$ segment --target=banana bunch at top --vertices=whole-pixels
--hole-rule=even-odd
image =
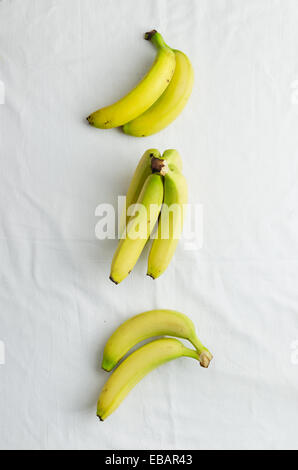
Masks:
[[[112,105],[104,107],[93,113],[87,119],[90,125],[102,129],[107,129],[122,126],[125,133],[137,137],[144,137],[159,132],[176,119],[186,105],[192,91],[194,76],[192,65],[187,56],[182,51],[170,49],[156,29],[145,34],[145,39],[151,41],[157,49],[157,55],[151,68],[139,84],[124,97]]]

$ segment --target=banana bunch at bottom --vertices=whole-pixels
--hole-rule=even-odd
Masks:
[[[182,162],[180,154],[175,150],[166,150],[162,157],[158,149],[150,149],[145,152],[138,165],[129,187],[126,199],[126,207],[122,216],[121,229],[122,236],[112,262],[110,278],[116,285],[122,282],[131,272],[141,254],[159,219],[157,232],[154,237],[148,261],[148,275],[155,279],[159,277],[167,268],[174,254],[182,232],[186,205],[188,198],[188,193],[186,180],[182,174]]]
[[[145,137],[160,131],[174,121],[184,108],[191,94],[194,78],[193,68],[187,56],[179,50],[171,49],[157,31],[153,30],[145,34],[145,39],[150,40],[155,46],[157,50],[156,58],[151,68],[140,83],[124,97],[112,105],[104,107],[93,113],[87,119],[89,124],[97,128],[106,129],[122,126],[125,133],[137,137]]]
[[[125,322],[112,334],[105,347],[103,355],[102,368],[107,371],[111,371],[127,353],[137,344],[147,339],[159,336],[175,336],[190,341],[196,350],[188,348],[180,341],[173,338],[160,338],[146,344],[129,355],[113,372],[104,386],[99,397],[97,408],[97,414],[102,422],[115,411],[133,387],[146,375],[152,370],[169,361],[182,357],[189,357],[199,361],[202,367],[207,369],[213,357],[209,350],[203,345],[197,336],[193,322],[185,315],[176,311],[163,309],[148,311],[135,316]]]

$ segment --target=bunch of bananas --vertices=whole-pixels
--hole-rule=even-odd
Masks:
[[[129,355],[113,372],[104,386],[98,401],[97,414],[102,422],[114,412],[134,386],[149,372],[163,364],[179,357],[188,357],[198,360],[203,368],[207,368],[213,356],[208,349],[204,347],[196,334],[194,324],[186,315],[172,310],[152,310],[135,316],[124,323],[112,334],[105,347],[103,357],[102,368],[107,371],[111,371],[128,352],[139,343],[150,338],[161,336],[173,336],[190,341],[196,349],[189,349],[179,340],[172,338],[160,338],[146,344]]]
[[[188,100],[192,91],[194,76],[192,65],[187,56],[182,51],[170,49],[156,29],[145,34],[145,39],[151,41],[157,48],[156,58],[150,70],[139,84],[128,94],[112,105],[102,108],[90,115],[87,119],[92,126],[103,129],[107,129],[122,126],[125,133],[137,137],[144,137],[159,132],[173,122],[182,111]]]
[[[149,149],[144,154],[137,167],[128,190],[125,209],[123,213],[121,228],[122,235],[117,249],[114,255],[111,268],[110,278],[115,284],[119,284],[129,275],[136,263],[150,236],[154,237],[148,260],[148,269],[147,274],[154,279],[158,278],[167,268],[173,256],[182,232],[183,222],[188,196],[186,179],[182,174],[182,160],[177,150],[166,150],[162,157],[158,149]],[[159,218],[157,233],[152,233]]]
[[[182,232],[185,210],[188,199],[188,190],[186,180],[182,173],[182,160],[177,150],[166,150],[162,156],[157,149],[149,149],[143,155],[135,171],[127,193],[126,204],[119,229],[122,235],[112,261],[110,278],[115,284],[119,284],[131,273],[149,238],[154,238],[149,255],[147,274],[154,279],[158,278],[167,268],[174,254]],[[172,310],[151,310],[135,316],[124,323],[112,334],[104,349],[102,368],[108,372],[118,366],[112,373],[103,388],[98,401],[97,414],[102,422],[114,412],[130,391],[147,373],[165,363],[180,357],[188,357],[198,360],[202,367],[207,368],[213,356],[197,337],[193,323],[186,315]],[[87,119],[90,124],[96,128],[107,129],[122,126],[125,133],[133,136],[144,137],[159,132],[176,119],[186,104],[192,91],[194,76],[192,66],[187,56],[180,51],[170,48],[158,32],[154,30],[145,34],[145,39],[151,41],[157,49],[156,58],[150,70],[139,84],[129,93],[120,100],[91,114]],[[118,365],[127,353],[139,343],[149,338],[151,341],[133,352]],[[195,349],[189,349],[174,336],[191,342]],[[153,231],[158,224],[157,232]]]

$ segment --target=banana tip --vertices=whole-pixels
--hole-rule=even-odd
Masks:
[[[111,365],[110,361],[108,361],[105,359],[103,359],[101,366],[101,367],[104,371],[109,372],[113,369],[113,362]]]
[[[154,280],[155,280],[155,278],[152,274],[148,273],[147,272],[147,276]]]
[[[86,118],[86,119],[90,125],[94,125],[94,123],[92,115],[91,115]]]
[[[114,280],[112,276],[110,276],[109,279],[116,285],[120,284]]]
[[[100,422],[104,422],[104,421],[98,414],[97,416],[100,421]]]

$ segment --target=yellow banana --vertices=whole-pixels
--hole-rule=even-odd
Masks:
[[[132,179],[126,196],[126,203],[121,217],[119,231],[122,234],[128,222],[127,209],[132,205],[136,203],[139,196],[141,190],[148,176],[152,173],[152,169],[151,164],[153,158],[166,160],[168,164],[172,164],[178,167],[182,172],[182,160],[180,155],[178,151],[174,149],[166,150],[161,158],[160,152],[156,149],[148,149],[144,154],[140,160]]]
[[[116,410],[121,403],[133,387],[145,376],[151,371],[161,365],[174,359],[181,357],[190,357],[199,360],[199,356],[197,351],[186,348],[179,340],[171,338],[163,338],[151,342],[132,353],[127,359],[122,362],[119,366],[110,376],[103,388],[98,401],[97,410],[97,416],[103,421]]]
[[[135,118],[146,111],[162,94],[169,84],[172,78],[175,68],[175,53],[167,46],[162,37],[157,31],[154,30],[145,34],[145,39],[150,40],[157,47],[157,56],[150,70],[143,79],[131,92],[115,103],[109,106],[103,108],[90,115],[87,119],[91,125],[98,128],[107,129],[121,126]]]
[[[154,228],[160,212],[163,199],[163,184],[162,177],[158,174],[151,174],[147,179],[139,196],[137,203],[137,207],[130,209],[136,209],[135,213],[130,215],[125,238],[121,239],[112,261],[110,278],[114,283],[118,284],[127,277],[135,265],[150,235]]]
[[[167,268],[175,252],[183,227],[183,223],[188,196],[188,192],[186,179],[178,169],[172,164],[164,178],[164,201],[159,222],[157,238],[153,242],[149,255],[148,262],[148,269],[147,274],[154,279],[158,278]]]
[[[126,202],[123,211],[120,223],[120,228],[119,232],[122,234],[128,222],[127,209],[136,203],[146,180],[148,176],[152,174],[151,162],[152,158],[161,158],[160,152],[156,149],[148,149],[143,155],[138,164],[131,181],[126,197]]]
[[[182,51],[174,50],[176,59],[176,68],[172,79],[169,85],[159,99],[144,113],[132,121],[124,125],[123,129],[126,134],[138,137],[143,137],[151,135],[160,131],[166,127],[175,120],[184,108],[191,94],[193,86],[194,76],[193,68],[191,63],[187,56]]]
[[[203,345],[197,336],[193,322],[185,315],[179,312],[172,310],[161,309],[159,310],[153,310],[142,313],[131,318],[122,324],[112,335],[107,342],[103,354],[102,368],[107,371],[111,371],[116,365],[127,353],[132,348],[140,342],[152,337],[163,336],[173,336],[189,340],[197,350],[201,366],[207,368],[212,358],[211,353]]]

